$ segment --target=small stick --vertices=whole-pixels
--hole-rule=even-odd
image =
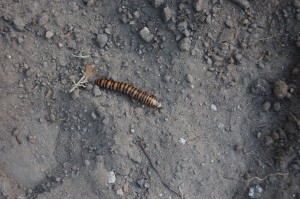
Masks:
[[[279,173],[273,173],[269,174],[262,178],[260,178],[256,176],[252,178],[247,181],[246,186],[244,189],[244,191],[247,189],[251,181],[253,181],[255,179],[261,181],[262,181],[271,176],[275,176],[279,175],[282,176],[289,175],[289,174],[288,172],[284,173],[283,173],[277,172]]]
[[[137,141],[139,142],[139,146],[140,146],[143,152],[149,161],[152,168],[156,173],[158,175],[161,182],[167,189],[173,193],[181,198],[183,198],[182,195],[181,195],[175,191],[169,186],[164,182],[161,176],[155,167],[150,158],[145,150],[146,146],[145,142],[143,141],[145,140],[140,139],[142,140]]]

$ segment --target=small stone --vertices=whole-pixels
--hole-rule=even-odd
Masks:
[[[273,140],[277,140],[280,139],[280,135],[276,132],[273,132],[272,135]]]
[[[169,7],[165,7],[163,10],[163,18],[164,22],[168,22],[172,17],[173,13],[171,9]]]
[[[95,95],[96,97],[101,95],[101,92],[99,87],[98,86],[94,86],[93,93],[94,93],[94,97]]]
[[[271,92],[271,88],[269,83],[264,79],[257,79],[253,84],[251,88],[251,92],[254,94],[261,95],[269,95]]]
[[[48,22],[49,18],[49,16],[45,14],[42,14],[38,21],[38,24],[41,26],[47,25],[45,24]]]
[[[281,106],[280,102],[275,102],[273,105],[274,110],[277,112],[279,112],[281,110]]]
[[[108,183],[113,184],[111,183],[115,183],[116,179],[115,173],[112,171],[108,173]]]
[[[236,144],[234,147],[235,150],[239,152],[242,151],[243,148],[241,144]]]
[[[202,10],[203,0],[194,0],[194,4],[193,4],[196,11],[198,12]]]
[[[258,185],[254,185],[256,186],[251,187],[249,190],[248,196],[251,198],[255,198],[254,199],[262,197],[261,196],[262,191],[263,193],[263,189]]]
[[[51,122],[55,122],[56,120],[56,118],[54,114],[52,112],[50,115],[50,120]]]
[[[217,109],[216,105],[212,104],[211,106],[211,110],[216,111],[217,111]]]
[[[147,27],[144,27],[139,33],[141,37],[142,37],[145,42],[150,43],[152,40],[154,36]]]
[[[70,6],[71,10],[71,11],[76,12],[79,10],[79,7],[76,2],[71,2]]]
[[[246,9],[250,8],[250,2],[249,4],[248,0],[232,0],[235,2],[239,5],[244,9]]]
[[[88,0],[87,5],[88,6],[93,6],[95,3],[95,1],[93,0]]]
[[[25,73],[26,77],[29,77],[35,73],[35,69],[31,67],[28,69],[27,69]]]
[[[274,93],[275,97],[277,97],[279,99],[283,99],[285,96],[286,98],[286,96],[288,92],[288,86],[285,82],[281,80],[277,80],[275,83],[274,88]]]
[[[123,191],[126,193],[128,193],[129,189],[129,183],[126,181],[123,187]]]
[[[193,78],[191,74],[187,74],[186,79],[189,83],[193,83]]]
[[[75,99],[79,98],[79,89],[78,88],[76,89],[72,92],[72,94],[71,98],[74,100],[77,100]]]
[[[102,48],[105,46],[108,40],[108,38],[107,34],[98,34],[96,40],[97,44]]]
[[[20,31],[23,31],[25,27],[25,24],[22,18],[18,17],[16,17],[13,21],[13,23],[16,29]]]
[[[84,159],[84,165],[85,167],[89,167],[91,163],[90,162],[90,161],[86,159],[85,161]]]
[[[233,20],[228,19],[225,21],[225,25],[230,28],[234,27],[234,25],[232,21]]]
[[[118,189],[116,192],[117,195],[119,196],[123,196],[124,194],[123,190],[122,189]]]
[[[97,116],[96,115],[93,111],[91,115],[94,120],[98,119],[97,118]]]
[[[186,144],[186,140],[184,138],[180,138],[179,141],[180,144],[185,145]]]
[[[49,39],[53,37],[54,35],[55,34],[51,31],[47,31],[45,36],[46,36],[47,39]]]
[[[262,110],[266,112],[270,109],[271,105],[271,103],[269,102],[265,102],[263,105]]]
[[[191,45],[191,41],[190,38],[187,37],[183,38],[183,39],[179,41],[179,49],[183,51],[187,51],[190,50]]]
[[[273,139],[271,138],[273,137],[267,136],[265,138],[265,145],[268,146],[274,143]]]
[[[234,59],[238,62],[240,62],[243,56],[241,55],[243,54],[238,53],[234,55]]]
[[[151,0],[152,5],[156,8],[160,7],[161,5],[165,3],[165,0]]]
[[[76,44],[75,40],[70,40],[67,44],[68,48],[72,49],[76,49]]]
[[[17,40],[19,44],[23,43],[24,41],[22,37],[18,37]]]
[[[111,34],[111,32],[110,28],[106,28],[105,27],[104,32],[109,35]]]

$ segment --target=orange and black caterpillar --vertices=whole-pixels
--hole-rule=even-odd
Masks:
[[[104,88],[108,90],[117,91],[121,93],[129,95],[132,99],[137,100],[144,104],[149,105],[152,107],[158,108],[162,108],[162,106],[155,96],[140,89],[126,83],[115,81],[110,79],[100,78],[95,80],[95,84],[99,86],[100,88]]]

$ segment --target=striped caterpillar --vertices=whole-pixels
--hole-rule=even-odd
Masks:
[[[155,96],[140,89],[126,83],[115,81],[110,79],[100,78],[95,80],[95,84],[99,86],[100,88],[104,88],[108,90],[117,91],[121,93],[129,95],[132,99],[139,101],[144,104],[149,105],[152,107],[157,108],[162,108],[162,104],[159,102]]]

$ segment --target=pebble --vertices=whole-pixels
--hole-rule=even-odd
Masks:
[[[55,34],[51,31],[47,31],[45,37],[48,39],[52,38],[54,35]]]
[[[117,195],[119,196],[123,196],[124,194],[123,190],[122,189],[118,189],[116,192]]]
[[[271,103],[269,102],[265,102],[263,105],[262,110],[266,112],[270,109],[271,105]]]
[[[94,120],[98,119],[97,118],[97,116],[96,115],[93,111],[91,115]]]
[[[186,79],[189,83],[193,83],[193,78],[191,74],[187,74]]]
[[[244,9],[246,9],[250,8],[250,4],[248,0],[232,0],[235,2],[239,5]]]
[[[45,24],[48,22],[49,18],[49,16],[45,14],[42,14],[38,21],[38,24],[41,26],[47,25]]]
[[[216,105],[212,104],[211,106],[211,110],[216,111],[217,111],[217,109]]]
[[[230,28],[233,28],[234,26],[233,22],[229,19],[228,18],[225,22],[225,25]]]
[[[52,112],[50,115],[50,120],[51,122],[55,122],[56,120],[56,118],[54,114]]]
[[[18,37],[17,40],[19,44],[23,43],[24,41],[22,37]]]
[[[277,112],[279,112],[281,110],[281,106],[280,102],[275,102],[273,105],[274,110]]]
[[[180,144],[185,145],[186,144],[186,140],[184,138],[180,138],[179,141]]]
[[[102,48],[105,46],[108,40],[108,38],[107,34],[98,34],[96,40],[97,44]]]
[[[98,86],[94,86],[93,92],[95,97],[96,95],[96,97],[101,95],[101,91],[99,87]]]
[[[144,41],[148,43],[151,42],[154,36],[147,27],[144,27],[139,33],[141,37],[142,37]]]
[[[123,187],[123,191],[126,193],[128,193],[129,189],[129,183],[126,181]]]
[[[111,183],[115,183],[116,179],[115,173],[112,171],[108,173],[108,183],[113,184]]]
[[[18,17],[16,17],[13,21],[13,23],[16,29],[20,31],[23,31],[25,27],[25,24],[22,18]]]
[[[163,18],[164,22],[168,22],[172,17],[172,10],[168,7],[166,6],[163,10]]]
[[[203,0],[194,0],[194,4],[193,4],[195,9],[197,12],[201,11],[203,3]]]
[[[271,138],[273,137],[267,136],[265,138],[265,145],[268,146],[274,143],[273,139]]]
[[[179,49],[183,51],[188,51],[190,49],[191,45],[191,39],[187,37],[183,38],[183,39],[179,41]]]
[[[72,94],[71,98],[74,100],[78,98],[79,98],[79,89],[78,88],[76,89],[72,92]]]
[[[85,161],[84,159],[84,165],[85,167],[89,167],[91,163],[90,162],[90,161],[86,159]]]
[[[76,44],[75,40],[70,40],[67,45],[68,47],[68,48],[72,49],[76,49]]]
[[[243,54],[238,53],[234,55],[234,59],[238,62],[240,62],[243,56],[241,55]]]
[[[160,7],[161,5],[165,3],[165,0],[151,0],[152,5],[156,8]]]
[[[285,82],[281,80],[277,80],[275,83],[274,88],[274,93],[275,97],[277,97],[279,99],[283,99],[288,93],[288,86]]]
[[[254,185],[256,186],[250,187],[248,195],[250,198],[256,198],[254,199],[259,198],[261,197],[261,195],[262,191],[263,193],[263,189],[258,185]]]

